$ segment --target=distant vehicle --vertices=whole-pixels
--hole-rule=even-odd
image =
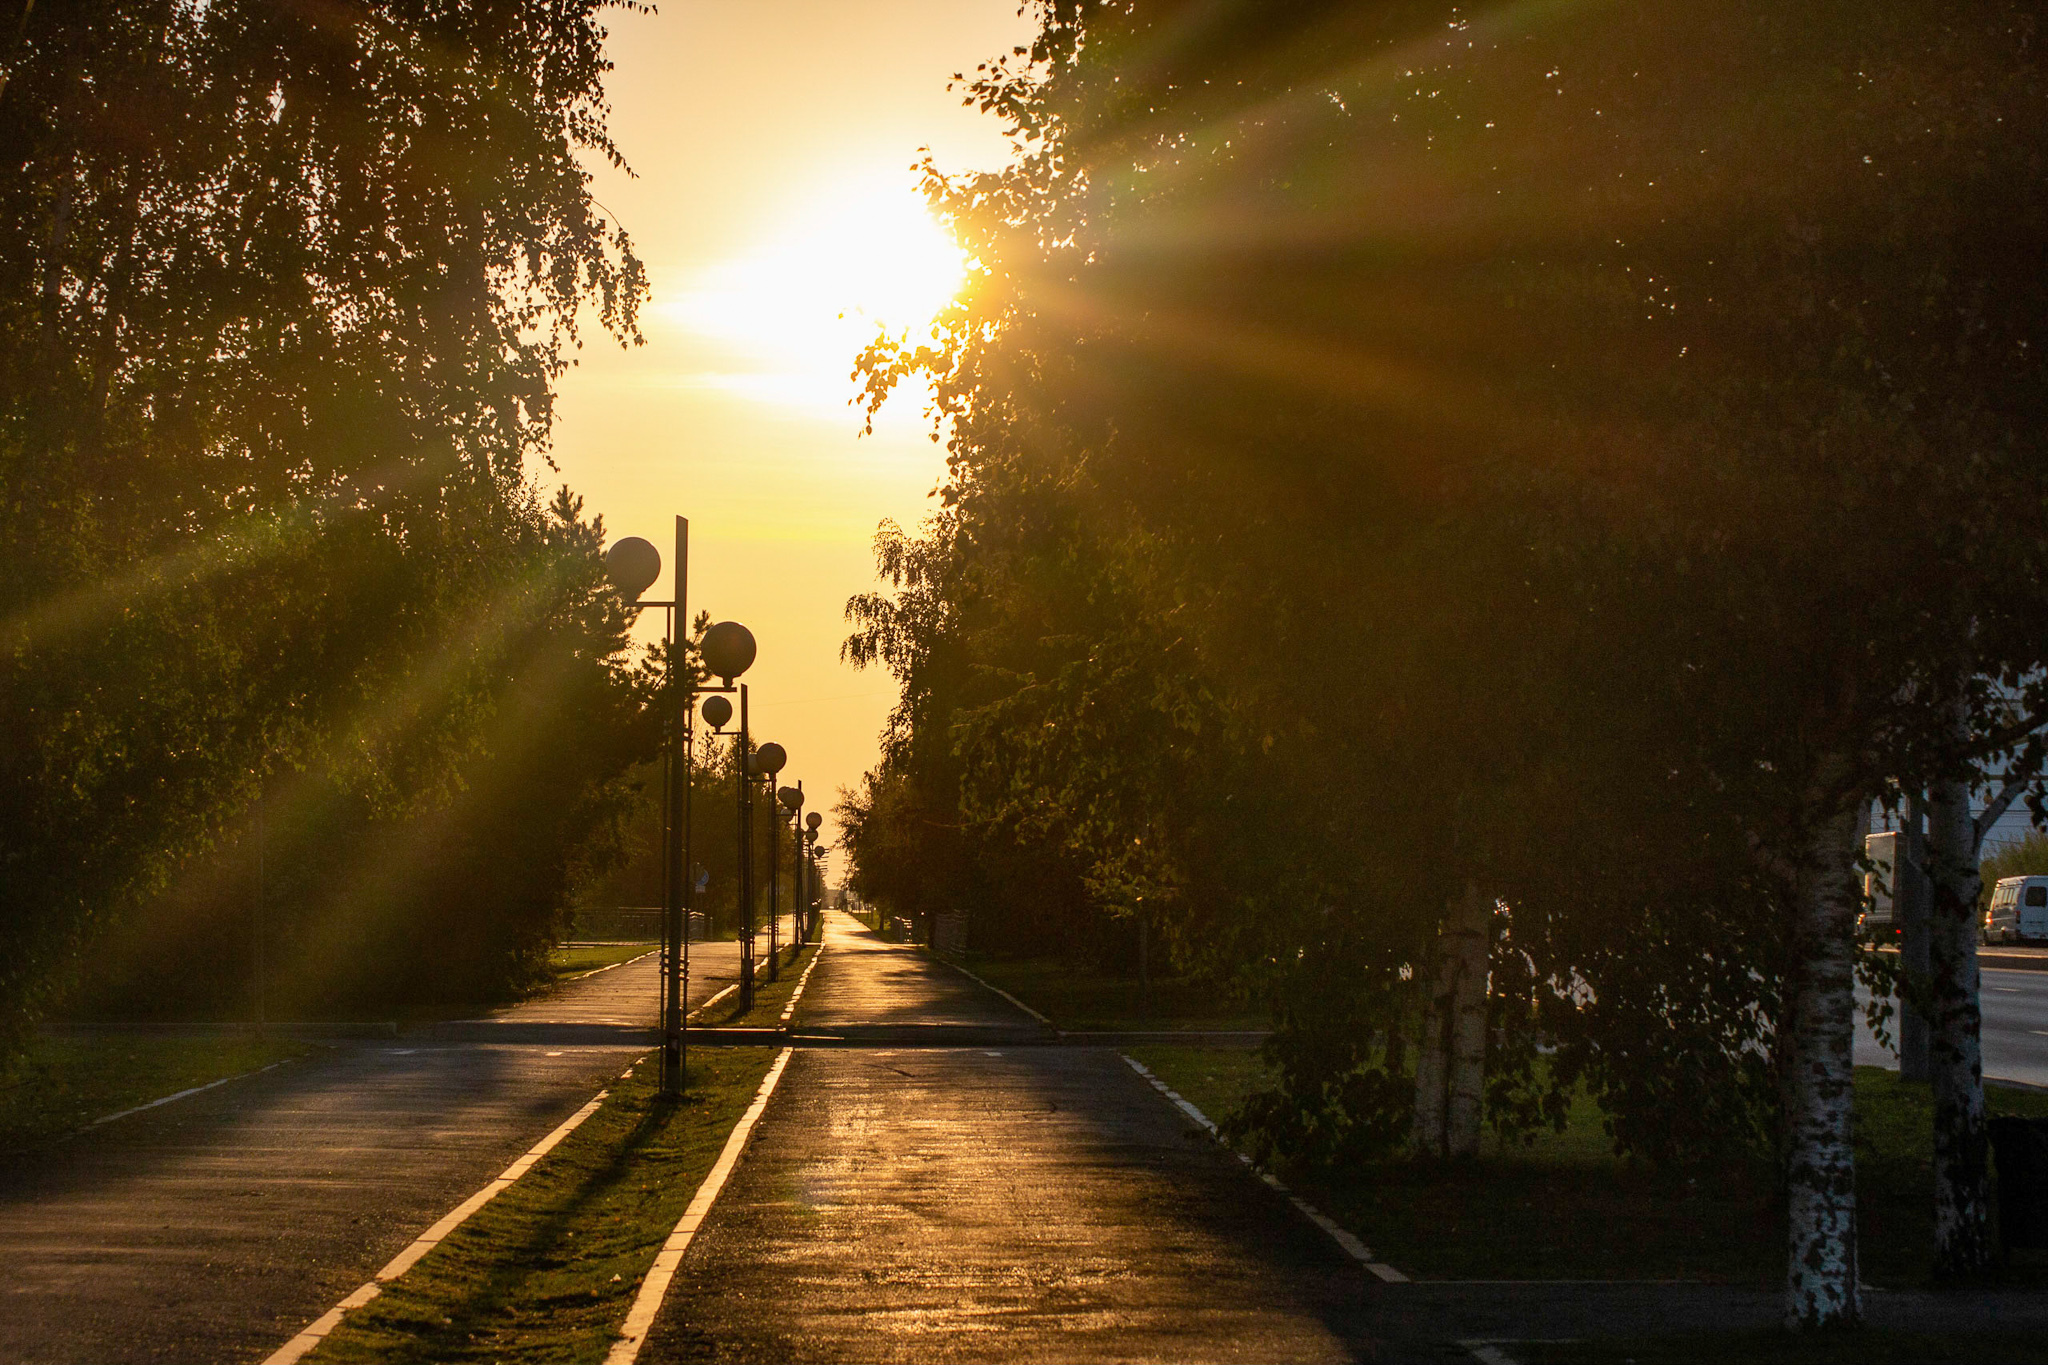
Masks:
[[[1859,929],[1881,942],[1896,940],[1903,931],[1896,916],[1893,893],[1899,831],[1868,834],[1865,840],[1865,857],[1874,866],[1864,877],[1865,908],[1858,919]]]
[[[1997,882],[1985,918],[1982,938],[1985,943],[2003,942],[2048,941],[2048,876],[2007,877]]]

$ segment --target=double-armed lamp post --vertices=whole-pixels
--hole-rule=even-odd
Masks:
[[[694,704],[696,693],[740,693],[742,718],[741,745],[745,753],[745,687],[734,682],[753,663],[757,649],[751,632],[735,621],[710,625],[697,649],[708,674],[720,678],[718,687],[700,683],[681,657],[689,628],[686,612],[688,545],[688,521],[676,517],[675,594],[671,601],[641,601],[641,595],[657,580],[662,565],[658,549],[640,537],[627,537],[615,543],[605,554],[606,574],[634,608],[662,607],[666,610],[664,634],[667,691],[671,709],[667,718],[664,775],[663,904],[661,994],[661,1093],[680,1095],[685,1080],[684,1023],[688,985],[688,916],[695,889],[690,877],[690,798]],[[740,859],[743,882],[748,859]],[[742,795],[743,838],[746,805]],[[715,700],[731,710],[721,696]]]

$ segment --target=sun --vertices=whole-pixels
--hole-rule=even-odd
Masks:
[[[866,188],[822,195],[746,252],[706,269],[663,312],[693,332],[723,344],[737,363],[721,385],[768,399],[844,405],[853,390],[848,376],[854,355],[881,330],[918,337],[928,333],[934,317],[963,286],[969,262],[965,253],[931,216],[920,197],[906,188]]]

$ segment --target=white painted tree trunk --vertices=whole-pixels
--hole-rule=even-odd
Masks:
[[[1452,951],[1458,959],[1450,1036],[1450,1064],[1447,1088],[1445,1149],[1450,1157],[1470,1157],[1478,1154],[1483,1119],[1492,915],[1492,899],[1481,895],[1476,884],[1467,883],[1452,928]]]
[[[1469,882],[1463,894],[1447,907],[1446,922],[1434,945],[1435,971],[1417,1056],[1415,1106],[1410,1142],[1417,1153],[1441,1157],[1473,1155],[1477,1152],[1482,1119],[1491,915],[1490,902]]]
[[[1793,1330],[1853,1326],[1860,1321],[1852,1138],[1855,922],[1862,898],[1857,866],[1868,821],[1867,804],[1859,800],[1818,820],[1809,835],[1796,888],[1785,1036],[1780,1041],[1784,1084],[1789,1228],[1786,1323]],[[1827,791],[1844,764],[1825,765],[1818,790]]]
[[[1928,851],[1924,828],[1927,802],[1918,794],[1909,794],[1903,806],[1902,831],[1896,845],[1893,875],[1894,912],[1900,925],[1900,962],[1906,989],[1901,991],[1898,1031],[1901,1080],[1925,1084],[1932,1080],[1931,1043],[1931,1018],[1928,1006],[1932,969],[1931,928],[1932,892],[1927,871]]]
[[[1930,1062],[1934,1104],[1935,1266],[1937,1276],[1970,1276],[1990,1268],[1993,1258],[1989,1208],[1987,1136],[1981,1061],[1980,975],[1978,957],[1979,842],[1966,782],[1944,782],[1930,789],[1928,841],[1933,900],[1929,939],[1932,993]]]
[[[1440,934],[1434,946],[1435,961],[1416,1051],[1415,1100],[1410,1142],[1416,1155],[1441,1156],[1444,1152],[1447,1115],[1446,1111],[1450,1048],[1448,1032],[1456,988],[1456,965]]]

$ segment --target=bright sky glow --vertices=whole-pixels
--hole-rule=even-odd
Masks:
[[[751,360],[752,365],[693,376],[696,383],[774,404],[843,409],[855,386],[849,378],[851,357],[881,329],[924,337],[935,314],[958,292],[968,263],[961,249],[930,215],[911,187],[898,178],[891,184],[827,188],[803,202],[749,251],[704,269],[679,293],[655,304],[660,320],[727,345],[730,358]]]
[[[648,597],[671,596],[674,516],[691,518],[690,606],[751,627],[761,652],[749,675],[755,735],[787,746],[786,780],[801,779],[836,840],[830,804],[870,766],[896,687],[886,673],[855,673],[840,661],[847,597],[875,587],[873,536],[884,517],[914,529],[929,512],[946,457],[915,390],[891,398],[866,436],[848,371],[878,324],[920,331],[962,280],[961,254],[926,212],[911,165],[927,152],[950,172],[1003,165],[1010,153],[997,121],[965,105],[947,79],[1031,39],[1034,11],[1020,13],[1017,0],[752,0],[739,6],[680,0],[653,13],[617,10],[608,14],[612,131],[636,175],[589,158],[594,196],[630,230],[653,287],[641,346],[619,349],[588,329],[585,348],[558,388],[553,469],[535,467],[543,484],[570,483],[605,520],[607,539],[639,534],[662,549],[665,570]],[[639,638],[659,637],[662,614],[643,613]]]

